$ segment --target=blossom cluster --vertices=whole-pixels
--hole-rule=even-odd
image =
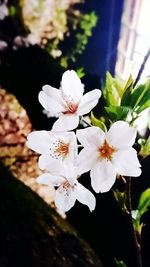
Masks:
[[[72,5],[80,1],[76,0],[46,0],[42,1],[36,0],[23,0],[22,3],[22,15],[24,23],[28,28],[30,32],[30,33],[27,38],[30,44],[41,44],[42,40],[46,41],[48,39],[58,38],[58,40],[63,40],[64,38],[64,34],[67,30],[67,11],[70,7]]]
[[[19,0],[17,4],[16,2],[13,6],[9,4],[8,0],[3,0],[5,1],[0,2],[0,21],[4,20],[7,16],[11,16],[18,15],[18,10],[22,17],[22,21],[25,27],[24,32],[27,32],[26,36],[22,36],[18,35],[12,40],[12,48],[15,50],[22,46],[27,47],[30,45],[34,45],[36,44],[42,47],[47,49],[48,42],[51,41],[51,45],[50,45],[48,50],[54,58],[59,57],[62,53],[58,46],[59,42],[64,40],[65,34],[69,34],[68,22],[69,18],[69,13],[73,12],[73,16],[72,20],[77,21],[79,20],[80,12],[75,6],[76,3],[80,3],[81,0],[26,0]],[[5,49],[4,45],[4,41],[6,46],[10,43],[10,38],[6,38],[8,43],[7,45],[6,40],[5,40],[1,40],[0,51]],[[11,15],[11,8],[13,8],[13,12]],[[18,21],[15,23],[18,24]]]
[[[39,161],[39,168],[45,172],[41,176],[37,178],[37,182],[49,186],[53,185],[56,189],[55,198],[55,205],[61,210],[65,212],[72,208],[77,200],[83,204],[87,205],[92,212],[95,209],[96,201],[93,194],[79,182],[81,175],[86,172],[90,171],[91,183],[92,188],[96,193],[109,191],[112,187],[118,175],[127,176],[131,176],[138,177],[141,173],[140,164],[138,159],[136,150],[132,147],[135,141],[136,135],[136,129],[132,127],[125,121],[118,121],[111,125],[110,129],[105,132],[100,128],[96,126],[92,126],[74,131],[78,126],[82,116],[89,113],[97,104],[101,95],[101,91],[96,89],[84,94],[84,87],[75,71],[69,70],[64,73],[62,77],[60,90],[45,84],[39,94],[39,101],[50,116],[54,116],[58,118],[50,131],[41,130],[32,132],[28,135],[27,146],[33,150],[40,154]],[[78,147],[82,148],[78,154]]]

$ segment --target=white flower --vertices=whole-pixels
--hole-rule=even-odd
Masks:
[[[71,209],[74,205],[76,201],[77,200],[83,204],[88,206],[91,212],[92,211],[96,208],[95,207],[96,203],[94,195],[87,189],[77,181],[77,177],[78,177],[77,173],[77,169],[74,167],[72,163],[66,165],[65,164],[60,166],[62,167],[58,170],[57,166],[55,164],[55,167],[51,173],[45,173],[43,174],[37,179],[38,183],[50,186],[54,186],[56,187],[55,202],[56,207],[64,212],[65,212]]]
[[[0,4],[0,20],[3,20],[7,15],[8,17],[9,11],[8,13],[7,1],[5,0],[4,3]]]
[[[42,46],[46,44],[45,41],[52,39],[52,40],[57,39],[57,41],[62,40],[64,39],[64,35],[67,31],[68,29],[67,25],[68,19],[68,10],[73,8],[73,4],[74,4],[79,1],[77,0],[41,0],[22,0],[21,8],[23,21],[26,27],[29,29],[30,33],[27,38],[30,44],[35,45],[33,44],[38,44]]]
[[[79,173],[82,173],[91,170],[90,174],[91,178],[91,184],[96,193],[102,192],[106,192],[110,190],[116,179],[116,174],[127,176],[131,176],[138,177],[141,173],[140,164],[137,157],[137,151],[131,146],[134,144],[136,136],[136,130],[128,125],[130,124],[123,121],[118,121],[113,124],[107,133],[104,133],[100,128],[96,127],[89,127],[85,129],[77,131],[77,137],[80,142],[84,147],[80,153],[78,158],[79,162]]]
[[[59,118],[53,125],[53,130],[58,131],[65,131],[74,129],[78,126],[79,122],[79,117],[90,112],[96,105],[101,95],[101,91],[97,89],[87,93],[83,97],[83,86],[80,80],[75,71],[71,70],[72,71],[67,71],[63,74],[61,84],[61,89],[57,89],[52,87],[48,85],[43,86],[43,91],[40,91],[39,96],[39,101],[46,110],[53,114],[58,114]]]
[[[76,158],[77,154],[77,143],[76,136],[74,132],[59,132],[47,131],[44,130],[40,131],[35,131],[30,133],[27,138],[27,142],[26,144],[28,147],[41,155],[39,159],[39,166],[42,170],[52,168],[54,163],[54,159],[56,162],[57,167],[58,165],[58,160],[61,161],[68,161],[73,160]]]
[[[8,46],[8,44],[4,41],[0,40],[0,51],[4,51]]]
[[[53,21],[54,17],[54,1],[52,0],[45,0],[41,1],[37,0],[24,0],[22,6],[22,15],[24,23],[28,28],[30,32],[30,33],[27,38],[30,43],[34,45],[35,44],[39,44],[41,40],[46,34],[44,34],[47,29],[48,25]]]
[[[20,47],[29,47],[29,43],[27,39],[27,38],[20,36],[16,36],[13,41],[14,42],[13,49],[16,50]]]

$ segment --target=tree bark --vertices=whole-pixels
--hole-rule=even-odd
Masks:
[[[21,182],[12,176],[12,175],[0,162],[0,267],[28,267],[32,266],[37,267],[70,267],[74,266],[97,267],[103,267],[99,259],[91,248],[86,242],[82,240],[77,232],[51,208],[35,193]]]

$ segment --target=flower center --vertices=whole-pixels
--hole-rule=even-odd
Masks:
[[[65,114],[72,114],[76,113],[76,112],[78,108],[78,104],[75,103],[71,101],[71,102],[66,101],[66,105],[65,109],[67,109],[62,113]]]
[[[117,150],[113,147],[109,146],[109,145],[106,140],[105,140],[103,145],[99,148],[100,156],[101,158],[109,160],[112,160],[112,157],[113,153]]]
[[[74,190],[74,189],[76,185],[75,183],[70,183],[67,179],[63,182],[62,187],[63,187],[62,191],[65,192],[65,193],[68,197],[70,193],[70,191]]]
[[[68,189],[72,187],[68,181],[67,179],[63,184],[63,188],[66,189]]]
[[[65,143],[65,142],[59,139],[60,140],[56,140],[53,144],[53,147],[50,148],[50,153],[51,151],[50,156],[53,158],[59,159],[57,158],[62,157],[64,159],[69,153],[69,143]]]
[[[68,144],[64,143],[61,139],[58,144],[58,146],[55,151],[55,153],[59,154],[57,155],[63,155],[61,156],[66,157],[69,152],[69,144],[67,143]]]

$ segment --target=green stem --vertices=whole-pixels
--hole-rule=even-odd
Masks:
[[[141,116],[138,115],[130,121],[130,125],[133,126],[133,123]]]
[[[132,217],[131,210],[132,212],[132,208],[131,193],[131,178],[130,176],[127,180],[127,192],[126,190],[127,198],[127,207],[128,211],[127,214],[129,222],[131,233],[133,241],[135,248],[136,258],[136,262],[137,262],[135,267],[142,267],[142,263],[141,250],[141,246],[139,242],[138,241],[135,230],[134,229]]]

